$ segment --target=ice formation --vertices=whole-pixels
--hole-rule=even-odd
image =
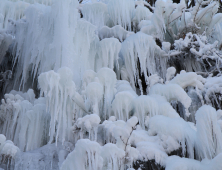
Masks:
[[[6,138],[14,141],[15,145],[17,145],[22,151],[26,151],[35,149],[40,147],[47,143],[48,139],[48,131],[50,116],[46,111],[46,106],[44,98],[35,99],[34,95],[33,90],[29,90],[26,94],[20,94],[13,90],[10,94],[5,94],[5,99],[2,99],[2,103],[0,112],[1,116],[1,121],[3,122],[0,129],[2,134],[6,134]],[[35,134],[35,136],[32,135]]]
[[[179,85],[175,84],[169,84],[169,83],[164,85],[162,84],[157,84],[151,87],[149,94],[156,94],[164,96],[169,102],[174,100],[178,101],[182,103],[186,110],[186,115],[189,116],[189,113],[188,108],[189,108],[191,104],[191,100],[189,96],[187,94]]]
[[[182,169],[187,170],[222,170],[222,144],[222,59],[222,24],[221,3],[211,0],[187,1],[155,0],[151,1],[139,0],[28,0],[0,0],[0,150],[0,169],[17,170],[40,170],[44,169],[61,170],[157,170],[161,169],[172,170]]]

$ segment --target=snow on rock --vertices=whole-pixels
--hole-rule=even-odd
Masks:
[[[15,146],[13,142],[9,140],[6,140],[6,137],[2,134],[0,134],[0,149],[1,163],[4,163],[6,161],[10,162],[17,154],[18,153],[20,152],[19,148],[16,146]]]
[[[217,114],[215,109],[210,106],[205,105],[201,107],[200,107],[196,113],[195,118],[196,118],[197,136],[197,153],[200,159],[204,159],[204,158],[208,159],[212,159],[220,153],[222,152],[222,135],[220,127],[217,122]]]
[[[196,160],[186,158],[182,158],[177,156],[172,156],[168,157],[167,161],[166,162],[166,170],[177,170],[182,168],[182,170],[210,170],[208,169],[220,170],[222,167],[222,165],[220,161],[222,156],[222,154],[219,154],[218,156],[211,160],[205,159],[200,162]]]
[[[207,104],[211,104],[212,106],[212,103],[211,98],[212,98],[216,99],[216,103],[219,108],[220,108],[220,107],[217,100],[215,96],[216,93],[220,94],[222,90],[222,79],[221,79],[222,77],[220,76],[218,77],[210,77],[206,78],[206,82],[204,86],[204,91],[206,92],[204,96],[205,99]]]
[[[150,95],[155,94],[161,95],[166,97],[166,98],[169,102],[175,100],[181,102],[185,108],[186,112],[186,115],[189,116],[190,114],[188,110],[191,104],[191,99],[183,89],[179,85],[175,84],[167,84],[163,85],[161,84],[157,84],[153,86],[152,86],[149,92]]]
[[[74,132],[78,130],[79,128],[80,130],[80,138],[83,138],[83,134],[86,132],[90,133],[89,134],[89,139],[94,140],[96,141],[97,139],[97,129],[100,122],[101,121],[99,116],[95,114],[90,114],[92,115],[87,115],[82,118],[78,118],[74,125],[72,129],[73,129]],[[77,138],[76,135],[75,137]]]
[[[150,160],[156,160],[154,161],[162,166],[165,166],[166,162],[166,160],[168,156],[164,151],[163,147],[162,146],[157,144],[153,142],[140,142],[136,144],[136,148],[139,152],[139,160],[147,161]]]
[[[100,128],[104,131],[105,136],[104,140],[106,140],[106,142],[115,143],[118,147],[123,149],[126,150],[126,146],[128,145],[129,139],[130,136],[133,131],[134,127],[136,126],[138,122],[138,118],[136,116],[132,116],[127,122],[120,120],[115,121],[109,120],[104,121]]]
[[[181,74],[178,74],[168,83],[172,84],[176,84],[180,85],[183,89],[189,86],[197,87],[198,89],[202,90],[204,87],[203,83],[205,83],[205,79],[202,76],[198,75],[194,72],[187,72],[183,70],[179,73]]]
[[[187,152],[189,157],[192,158],[194,158],[194,153],[195,139],[196,134],[195,130],[193,130],[189,124],[181,118],[170,118],[165,116],[159,115],[158,115],[149,119],[147,126],[148,126],[148,131],[149,135],[163,135],[170,136],[178,142],[181,146],[183,155],[187,154],[185,153]]]
[[[170,81],[174,76],[176,72],[176,69],[173,67],[169,67],[167,70],[166,77],[166,81]]]

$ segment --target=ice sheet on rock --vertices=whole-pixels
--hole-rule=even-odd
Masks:
[[[196,113],[196,117],[197,137],[197,154],[200,160],[205,158],[208,159],[212,159],[220,153],[222,152],[222,135],[220,127],[217,122],[217,114],[215,109],[210,106],[205,105],[201,107],[200,107]]]
[[[163,135],[170,136],[178,142],[181,145],[183,156],[187,151],[189,158],[194,158],[194,154],[195,138],[196,134],[195,130],[192,129],[190,125],[181,118],[171,118],[160,115],[158,115],[149,119],[148,125],[148,131],[149,135]]]
[[[179,85],[175,84],[167,84],[163,85],[161,84],[157,84],[153,86],[152,86],[149,92],[149,94],[156,94],[161,95],[166,97],[166,98],[169,102],[175,100],[181,102],[185,108],[186,112],[186,115],[189,116],[190,112],[189,114],[188,108],[189,108],[191,104],[191,100],[190,98],[184,90]]]
[[[118,39],[121,43],[122,42],[129,36],[135,33],[133,32],[131,32],[126,30],[121,26],[119,25],[117,25],[115,26],[111,28],[110,28],[106,26],[103,27],[99,30],[98,35],[101,40],[105,38],[109,38],[113,37]]]

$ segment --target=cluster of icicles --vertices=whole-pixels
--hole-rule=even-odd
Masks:
[[[211,169],[221,170],[222,148],[222,111],[213,109],[210,99],[214,93],[221,91],[221,77],[212,77],[204,78],[194,72],[187,72],[183,70],[177,75],[174,67],[168,67],[167,62],[171,43],[164,42],[161,47],[157,45],[153,37],[163,40],[166,28],[164,24],[165,18],[169,11],[164,14],[163,5],[168,4],[160,0],[157,1],[154,13],[143,5],[148,5],[143,1],[123,0],[107,0],[85,4],[80,4],[75,0],[60,0],[16,1],[0,0],[0,49],[0,62],[4,61],[5,52],[9,49],[13,57],[14,78],[12,82],[13,86],[11,89],[22,90],[23,92],[13,90],[5,95],[1,102],[0,111],[0,133],[5,135],[0,135],[0,154],[3,159],[14,159],[15,165],[22,153],[40,149],[40,147],[55,143],[59,145],[69,142],[76,146],[67,152],[59,152],[58,169],[67,170],[133,170],[133,164],[138,160],[145,162],[154,160],[159,165],[167,170],[176,170],[182,167],[186,170],[207,170]],[[179,9],[173,14],[182,14],[179,10],[184,8],[183,2],[177,5],[170,2],[169,10],[174,7]],[[42,97],[35,98],[34,90],[38,94],[38,89],[30,90],[36,80]],[[182,150],[182,158],[178,156],[168,156],[174,151]],[[143,73],[147,88],[144,92],[140,78]],[[181,40],[176,42],[178,48],[187,42]],[[184,28],[183,21],[180,21],[180,29]],[[82,12],[83,18],[80,18],[78,11]],[[199,23],[203,23],[199,15]],[[136,28],[141,30],[135,34]],[[197,102],[199,107],[194,107]]]

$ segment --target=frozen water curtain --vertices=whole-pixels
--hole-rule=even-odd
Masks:
[[[0,0],[0,151],[0,169],[11,170],[40,170],[45,169],[60,170],[176,170],[180,169],[189,170],[222,170],[222,165],[222,53],[222,24],[221,3],[213,0],[195,0],[187,1],[155,0],[151,1],[143,0]]]

